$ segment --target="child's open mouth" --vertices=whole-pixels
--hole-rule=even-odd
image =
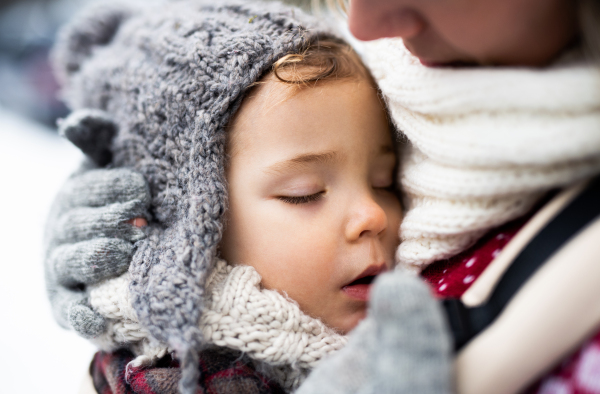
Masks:
[[[377,266],[370,266],[355,280],[342,287],[342,290],[345,294],[354,299],[367,302],[369,298],[371,286],[377,275],[388,270],[385,264],[383,265]]]
[[[354,281],[347,285],[341,289],[350,297],[363,301],[368,301],[371,285],[376,276],[372,275]]]

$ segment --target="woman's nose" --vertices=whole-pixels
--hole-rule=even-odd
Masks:
[[[425,27],[425,21],[418,13],[409,7],[407,0],[351,0],[348,16],[349,28],[352,34],[357,38],[364,41],[373,40],[386,37],[399,37],[405,39],[411,38],[419,34]]]
[[[346,236],[349,241],[355,241],[363,237],[378,237],[388,226],[388,218],[384,209],[371,197],[366,197],[357,202],[357,203],[354,207],[348,220],[346,231]]]

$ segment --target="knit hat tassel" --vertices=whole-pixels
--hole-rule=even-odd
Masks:
[[[187,346],[179,353],[178,353],[181,364],[181,378],[179,382],[179,392],[182,394],[195,394],[197,391],[197,387],[200,376],[198,351],[191,346]]]

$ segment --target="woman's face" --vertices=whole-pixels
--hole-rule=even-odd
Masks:
[[[288,97],[289,86],[275,81],[271,78],[244,101],[230,129],[229,162],[227,174],[229,198],[226,229],[221,245],[221,256],[231,263],[251,265],[261,274],[263,287],[285,293],[299,304],[303,311],[344,333],[354,328],[366,313],[370,283],[374,276],[392,267],[395,251],[399,243],[398,230],[401,217],[400,203],[393,191],[396,157],[387,119],[375,88],[365,79],[322,83],[314,87],[307,87]]]
[[[577,1],[573,0],[351,0],[349,12],[349,27],[354,36],[362,40],[372,40],[385,37],[401,37],[408,49],[426,65],[432,66],[459,63],[538,66],[546,64],[552,60],[576,38],[578,32],[577,15]]]

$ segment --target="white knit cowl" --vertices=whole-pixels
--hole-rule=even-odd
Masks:
[[[304,314],[296,303],[278,292],[261,288],[261,277],[253,267],[242,265],[232,266],[220,259],[207,281],[205,307],[200,323],[205,343],[241,351],[256,361],[260,367],[288,391],[294,391],[322,358],[342,348],[347,342],[346,336],[340,335],[317,319]],[[149,364],[171,351],[165,344],[157,342],[139,323],[129,297],[129,273],[103,283],[92,288],[90,294],[92,308],[108,319],[108,328],[105,334],[93,341],[104,351],[111,351],[124,346],[129,348],[138,356],[133,365]]]
[[[447,258],[462,252],[489,230],[527,213],[546,192],[600,173],[600,72],[598,68],[587,64],[576,54],[567,55],[551,67],[540,69],[516,68],[429,68],[424,66],[406,50],[400,39],[382,39],[364,45],[361,51],[385,98],[395,124],[408,141],[402,144],[399,180],[406,196],[407,211],[400,228],[401,244],[396,255],[401,266],[418,271],[435,261]]]

